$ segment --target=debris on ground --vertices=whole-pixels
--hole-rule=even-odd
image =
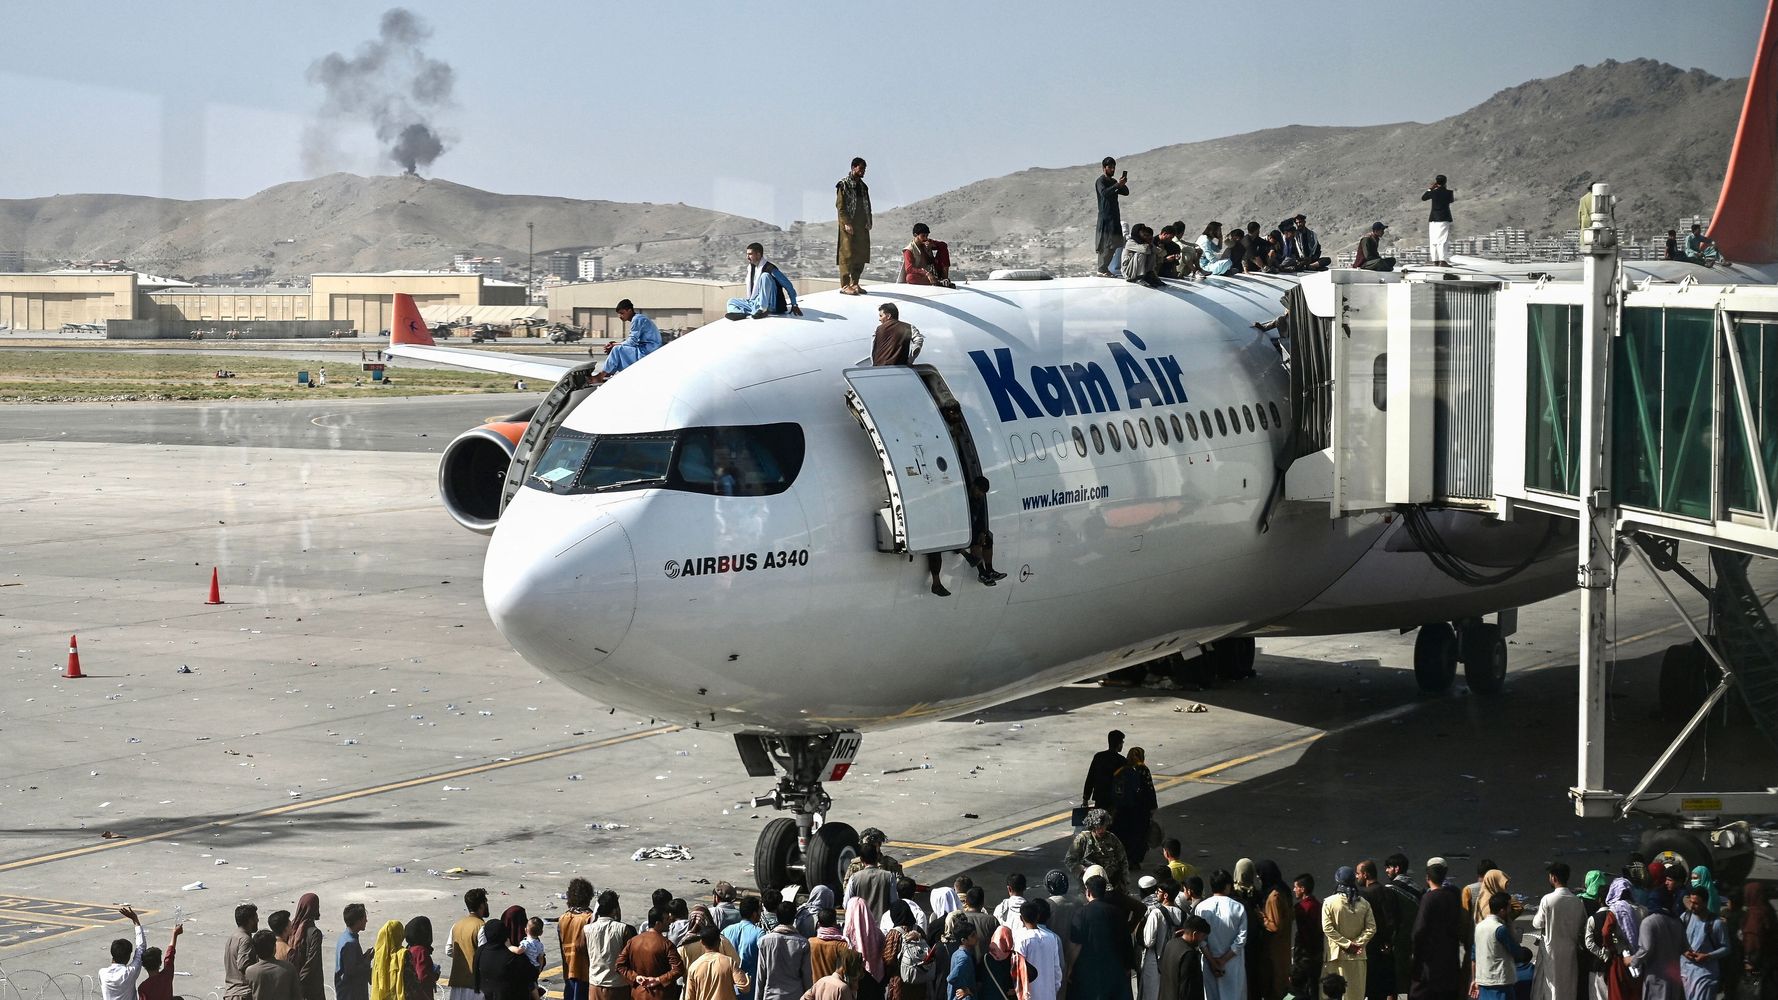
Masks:
[[[637,850],[631,857],[631,861],[656,860],[683,861],[695,860],[693,854],[686,848],[680,845],[672,844],[664,844],[657,847],[646,847]]]
[[[196,881],[183,886],[181,891],[194,891],[207,889],[206,883],[200,881]]]

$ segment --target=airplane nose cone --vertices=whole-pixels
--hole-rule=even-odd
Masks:
[[[521,505],[512,504],[491,538],[483,578],[485,600],[493,622],[515,649],[531,663],[572,682],[580,669],[601,663],[617,650],[632,623],[636,607],[637,579],[632,547],[622,524],[605,512],[565,530],[562,518],[524,510],[516,520],[510,514]]]

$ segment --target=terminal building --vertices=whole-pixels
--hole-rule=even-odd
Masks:
[[[461,312],[487,307],[525,307],[527,298],[525,286],[476,274],[438,271],[405,271],[315,274],[306,286],[200,286],[129,270],[69,270],[0,274],[0,324],[14,330],[57,330],[69,325],[99,325],[111,320],[149,321],[144,327],[177,328],[193,324],[314,323],[374,336],[389,329],[393,297],[396,292],[410,293],[420,307]]]

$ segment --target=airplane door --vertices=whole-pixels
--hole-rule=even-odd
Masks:
[[[955,443],[937,403],[919,372],[907,366],[849,368],[843,374],[850,387],[845,398],[873,442],[887,481],[889,497],[888,522],[893,538],[893,551],[913,553],[943,552],[967,548],[972,536],[966,473]]]

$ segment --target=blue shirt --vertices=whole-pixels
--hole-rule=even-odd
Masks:
[[[370,983],[370,962],[363,950],[357,933],[346,929],[338,937],[336,943],[336,969],[334,979],[336,1000],[368,1000]]]
[[[630,322],[630,331],[624,343],[634,347],[644,356],[661,347],[662,339],[659,329],[651,319],[641,312],[636,312]]]
[[[739,957],[740,967],[750,980],[756,978],[758,966],[759,942],[764,933],[759,926],[749,921],[742,919],[721,930],[722,936],[734,945]],[[749,996],[752,992],[751,986],[747,991],[739,992],[740,996]]]
[[[976,959],[968,949],[959,947],[951,957],[950,973],[947,981],[951,997],[955,997],[956,993],[961,990],[973,995],[976,987]]]

